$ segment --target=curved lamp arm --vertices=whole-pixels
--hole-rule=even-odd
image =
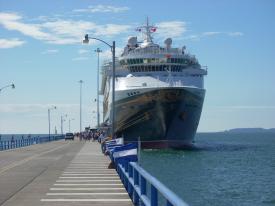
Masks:
[[[1,88],[0,87],[0,92],[4,89],[10,87],[13,89],[15,89],[15,85],[14,84],[10,84],[5,86]]]
[[[83,41],[83,44],[88,44],[90,39],[92,39],[100,41],[105,44],[108,45],[112,50],[113,48],[113,46],[103,40],[99,39],[100,38],[89,37],[88,34],[86,34]]]

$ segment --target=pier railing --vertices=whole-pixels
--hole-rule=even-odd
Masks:
[[[11,140],[4,141],[0,141],[0,151],[12,149],[23,147],[35,144],[39,144],[48,142],[52,141],[56,141],[59,140],[64,139],[64,135],[60,135],[58,136],[52,136],[49,138],[48,136],[40,137],[36,137],[26,138]]]
[[[159,199],[158,195],[160,194],[165,200],[166,206],[189,206],[185,202],[169,189],[158,180],[147,172],[142,168],[135,162],[129,162],[131,163],[119,164],[117,166],[118,173],[128,193],[132,200],[135,205],[150,206],[155,206],[159,205]],[[151,191],[147,191],[148,188]]]

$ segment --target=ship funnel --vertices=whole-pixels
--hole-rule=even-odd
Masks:
[[[128,38],[128,44],[127,44],[130,48],[137,47],[138,43],[137,42],[137,37],[132,37],[134,36]]]
[[[170,49],[171,48],[172,40],[171,38],[167,38],[164,42],[164,44],[165,44],[167,49]]]

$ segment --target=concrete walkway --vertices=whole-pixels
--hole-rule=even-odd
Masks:
[[[28,147],[16,149],[12,151],[6,151],[0,152],[0,205],[10,206],[15,205],[29,206],[36,205],[56,206],[57,205],[97,205],[124,206],[133,205],[115,170],[113,169],[108,169],[109,159],[101,153],[100,146],[97,142],[82,142],[76,141],[68,142],[60,141],[58,142],[53,142],[41,145],[35,145]]]

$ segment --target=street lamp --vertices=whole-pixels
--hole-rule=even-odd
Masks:
[[[115,124],[114,119],[115,121],[114,115],[115,117],[115,41],[112,42],[112,45],[111,45],[104,41],[100,39],[96,38],[89,37],[87,33],[83,41],[83,44],[87,44],[89,43],[89,39],[97,40],[100,41],[105,44],[109,46],[111,50],[112,54],[112,138],[114,138],[115,128],[114,129]]]
[[[74,117],[73,119],[69,119],[69,131],[70,133],[71,121],[75,120]]]
[[[61,133],[63,137],[63,122],[65,122],[64,116],[66,119],[67,115],[66,113],[65,115],[61,115]]]
[[[97,128],[99,128],[100,121],[99,106],[99,56],[100,52],[101,52],[103,51],[99,49],[101,48],[98,48],[94,51],[97,52],[98,61],[97,64]]]
[[[50,111],[55,109],[58,107],[55,106],[51,106],[53,107],[48,108],[48,117],[49,131],[49,142],[50,140],[51,129],[50,118]]]
[[[80,131],[79,132],[81,136],[82,126],[82,88],[83,80],[81,80],[79,81],[80,85]]]
[[[13,89],[15,89],[15,85],[14,84],[10,84],[5,86],[1,88],[0,87],[0,92],[4,89],[10,87]]]

